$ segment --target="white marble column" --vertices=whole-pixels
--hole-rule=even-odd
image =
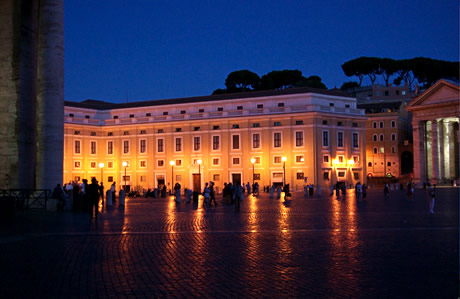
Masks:
[[[431,124],[431,128],[432,142],[431,146],[432,150],[432,179],[433,183],[437,183],[440,177],[440,172],[439,161],[440,163],[439,154],[439,138],[438,125],[437,120],[433,120]]]
[[[426,180],[425,149],[425,121],[417,121],[413,123],[413,142],[414,164],[414,182],[423,182]]]

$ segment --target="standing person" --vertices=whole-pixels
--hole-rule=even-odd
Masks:
[[[94,209],[94,217],[96,217],[97,219],[98,213],[98,208],[100,187],[97,182],[96,178],[92,178],[92,183],[87,187],[87,191],[90,207],[90,214],[92,218],[93,216],[93,207]]]
[[[209,205],[210,194],[210,190],[208,186],[208,183],[206,183],[205,186],[203,193],[204,196],[203,207],[208,207]]]
[[[238,184],[236,185],[235,186],[235,195],[236,193],[235,200],[235,210],[236,212],[240,210],[240,205],[242,198],[243,200],[244,192],[244,188],[240,185],[242,184]]]
[[[99,190],[102,202],[102,205],[104,205],[104,189],[103,182],[100,183],[100,188]]]
[[[358,200],[361,197],[362,193],[362,186],[360,182],[359,181],[356,185],[356,194]]]
[[[429,210],[430,214],[434,214],[435,197],[436,185],[433,186],[429,183],[428,182],[426,192],[427,198],[429,202]]]
[[[280,199],[281,195],[281,188],[279,185],[277,188],[277,199]]]
[[[248,181],[246,185],[247,191],[247,195],[249,196],[251,192],[251,186],[249,182]]]
[[[210,206],[212,206],[212,203],[213,201],[216,208],[217,204],[217,203],[215,199],[214,182],[211,181],[210,184]]]
[[[116,196],[115,192],[116,188],[116,182],[113,182],[111,186],[112,200],[112,204],[115,205],[116,200]]]
[[[174,194],[176,202],[180,203],[181,201],[181,185],[177,182],[174,186]]]
[[[60,184],[57,184],[53,191],[51,198],[56,199],[57,201],[57,209],[58,211],[62,211],[64,208],[64,194],[63,189],[62,189]]]
[[[367,195],[367,185],[365,184],[363,184],[362,189],[363,195],[363,199],[365,199]]]
[[[272,199],[274,198],[275,186],[275,185],[274,183],[270,189],[270,193],[269,198]]]
[[[408,182],[406,187],[407,189],[407,195],[409,200],[412,199],[412,186],[410,182]]]
[[[388,183],[385,183],[384,188],[384,197],[387,198],[389,193],[389,188]]]

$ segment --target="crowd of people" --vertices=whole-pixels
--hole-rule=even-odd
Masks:
[[[60,211],[64,210],[65,206],[68,205],[67,208],[76,211],[85,211],[90,212],[91,216],[97,217],[99,210],[99,204],[110,206],[116,204],[116,183],[113,182],[107,193],[108,198],[105,198],[104,186],[102,182],[99,184],[96,178],[92,178],[90,185],[87,179],[83,179],[81,183],[74,181],[63,185],[57,184],[52,193],[51,198],[57,200],[57,210]]]

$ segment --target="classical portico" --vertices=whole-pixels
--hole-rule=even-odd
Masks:
[[[413,116],[412,120],[414,148],[414,182],[429,182],[436,183],[447,182],[453,179],[458,180],[459,176],[459,118],[460,114],[459,97],[459,85],[450,81],[440,80],[414,100],[407,106],[407,110],[411,112]]]

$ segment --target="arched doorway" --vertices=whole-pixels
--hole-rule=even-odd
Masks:
[[[412,153],[408,151],[404,151],[401,155],[401,174],[408,174],[412,172],[413,170],[413,155]]]

